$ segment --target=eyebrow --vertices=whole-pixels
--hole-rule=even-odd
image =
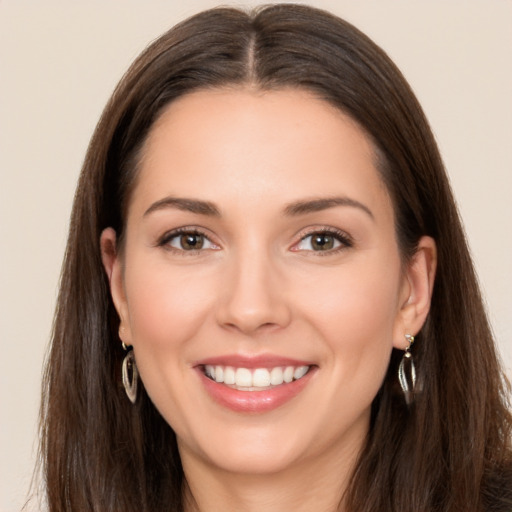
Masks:
[[[370,218],[374,219],[374,215],[369,208],[359,201],[346,197],[328,197],[295,202],[288,204],[284,210],[284,214],[288,216],[297,216],[320,211],[339,206],[347,206],[357,208],[366,213]],[[221,215],[219,210],[212,202],[189,198],[180,198],[169,196],[154,202],[145,212],[144,217],[156,211],[168,208],[172,208],[197,214],[208,216],[220,217]]]
[[[345,206],[357,208],[363,211],[373,220],[374,216],[371,210],[364,204],[356,200],[346,197],[330,197],[326,198],[321,198],[295,202],[287,205],[284,211],[285,215],[294,216],[317,212],[338,206]]]
[[[202,215],[219,217],[220,215],[219,209],[211,202],[188,198],[180,198],[169,196],[154,202],[145,212],[143,216],[145,217],[153,212],[169,208],[172,208],[193,213]]]

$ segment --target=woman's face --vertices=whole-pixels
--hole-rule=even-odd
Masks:
[[[392,202],[377,172],[371,142],[350,118],[306,92],[295,90],[264,92],[245,90],[219,90],[195,92],[172,103],[153,127],[143,153],[140,171],[129,205],[124,249],[110,267],[113,298],[121,318],[121,339],[133,346],[142,381],[153,403],[176,432],[182,459],[229,471],[256,473],[275,472],[306,463],[339,464],[356,456],[369,425],[370,406],[384,378],[393,345],[403,349],[409,326],[404,311],[411,293],[411,283],[402,267],[395,234]],[[103,233],[103,246],[114,237],[111,230]]]

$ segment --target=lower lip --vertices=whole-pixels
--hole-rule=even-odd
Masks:
[[[283,405],[291,400],[299,394],[309,382],[314,372],[314,368],[311,368],[305,376],[300,379],[271,388],[260,391],[241,391],[216,382],[206,376],[201,369],[198,369],[202,381],[209,395],[219,404],[235,412],[248,413],[261,413],[273,410]]]

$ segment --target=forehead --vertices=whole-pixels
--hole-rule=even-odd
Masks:
[[[169,105],[153,126],[143,150],[140,169],[134,195],[156,201],[158,195],[187,195],[207,200],[222,201],[238,197],[246,203],[264,198],[268,204],[274,199],[284,202],[296,200],[298,196],[324,196],[334,192],[361,196],[372,203],[387,195],[375,163],[375,153],[372,143],[355,121],[328,103],[303,90],[258,91],[245,89],[220,89],[199,91],[184,96]]]

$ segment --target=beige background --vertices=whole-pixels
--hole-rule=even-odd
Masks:
[[[41,365],[51,326],[53,309],[73,192],[88,140],[105,102],[126,67],[150,40],[184,17],[217,4],[216,0],[168,1],[117,0],[76,2],[0,0],[0,411],[0,512],[20,510],[33,468]],[[512,1],[504,0],[369,1],[317,0],[310,3],[330,10],[354,23],[388,51],[410,81],[424,107],[438,140],[458,199],[498,342],[510,375],[512,366],[512,231]],[[240,1],[236,5],[255,5]]]

